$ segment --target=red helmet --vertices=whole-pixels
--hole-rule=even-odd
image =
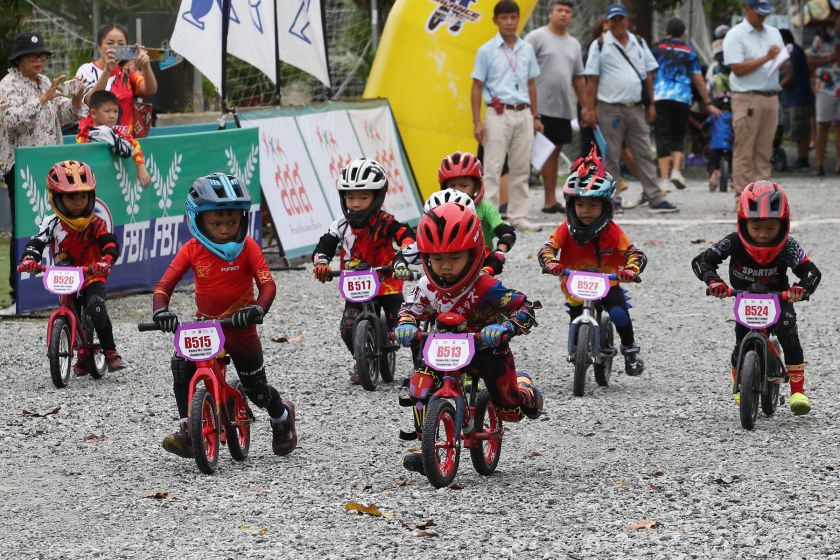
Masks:
[[[482,200],[484,192],[483,173],[482,165],[476,156],[468,152],[455,152],[444,158],[439,169],[438,174],[439,182],[442,189],[445,188],[445,182],[450,179],[461,177],[471,177],[475,179],[478,185],[478,189],[473,198],[476,205]]]
[[[485,250],[484,236],[480,220],[473,211],[458,203],[447,203],[432,209],[422,217],[417,227],[417,246],[422,258],[422,264],[426,275],[433,287],[438,291],[450,296],[456,295],[472,284],[480,273]],[[461,251],[469,251],[469,261],[461,275],[454,283],[448,283],[435,273],[431,266],[429,259],[430,254],[448,253]]]
[[[89,165],[83,162],[72,160],[65,160],[54,165],[48,173],[47,180],[50,205],[59,218],[73,229],[77,231],[84,231],[92,219],[95,205],[95,199],[96,179]],[[63,201],[63,195],[81,193],[89,193],[87,206],[80,216],[71,216]]]
[[[790,226],[790,209],[786,194],[778,184],[768,180],[760,180],[747,185],[739,197],[737,213],[739,238],[750,256],[759,264],[768,265],[775,259],[785,246],[788,237]],[[751,219],[778,219],[782,222],[779,234],[772,242],[760,245],[748,234],[747,221]]]

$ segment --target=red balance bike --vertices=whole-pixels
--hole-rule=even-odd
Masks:
[[[40,265],[43,276],[43,284],[46,290],[59,296],[59,306],[51,315],[48,322],[47,337],[47,352],[52,380],[55,386],[59,388],[66,387],[70,379],[74,354],[83,355],[89,357],[87,372],[95,379],[101,379],[108,369],[100,345],[95,341],[96,335],[92,319],[76,294],[83,289],[85,274],[92,274],[91,268]]]
[[[233,322],[229,319],[191,323],[180,323],[174,334],[175,351],[178,356],[195,363],[197,368],[189,384],[189,428],[196,464],[202,473],[213,474],[218,466],[220,444],[226,444],[234,460],[242,461],[247,458],[250,446],[250,426],[255,420],[239,379],[230,386],[226,380],[226,367],[231,361],[224,351],[224,334],[221,327],[231,327]],[[141,332],[161,330],[155,323],[142,323],[137,326]]]

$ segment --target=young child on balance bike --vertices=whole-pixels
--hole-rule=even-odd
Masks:
[[[446,312],[459,313],[467,319],[467,330],[481,333],[484,348],[478,349],[468,368],[477,370],[489,390],[492,402],[505,421],[519,421],[525,416],[536,419],[543,409],[543,397],[528,374],[516,370],[513,355],[507,342],[508,337],[528,333],[536,324],[534,306],[523,293],[506,287],[499,281],[482,271],[485,247],[481,223],[474,212],[457,203],[447,203],[433,209],[422,217],[418,225],[418,246],[425,274],[400,310],[399,325],[393,332],[398,343],[405,347],[415,344],[420,324],[431,316]],[[423,474],[422,456],[415,451],[404,456],[404,468]],[[416,368],[408,393],[415,398],[414,389],[420,384],[414,381],[423,376],[437,377],[436,373],[423,365]]]
[[[538,261],[544,272],[561,277],[566,269],[584,270],[618,275],[618,281],[611,281],[612,286],[601,303],[618,331],[621,342],[621,352],[625,360],[625,373],[629,376],[640,376],[644,371],[644,364],[639,355],[640,348],[635,340],[632,321],[629,315],[629,300],[617,282],[634,282],[647,264],[647,256],[632,244],[625,232],[613,221],[615,182],[606,170],[594,146],[589,154],[574,163],[563,190],[566,206],[566,221],[555,230],[538,254]],[[561,286],[566,298],[570,321],[581,315],[583,302],[571,296],[564,281]]]
[[[397,314],[404,300],[402,290],[404,281],[412,276],[402,252],[394,250],[394,243],[402,250],[414,243],[414,231],[409,225],[399,222],[390,214],[382,210],[388,187],[388,179],[384,169],[377,161],[360,158],[351,162],[341,170],[338,182],[338,188],[343,216],[332,223],[328,231],[320,239],[313,253],[313,273],[321,283],[332,280],[330,262],[340,247],[340,270],[346,270],[364,267],[392,266],[393,272],[384,275],[375,302],[384,310],[388,328],[393,329],[397,322]],[[346,301],[340,325],[340,335],[349,351],[353,354],[353,329],[355,321],[362,308],[362,303]],[[359,364],[355,364],[350,375],[351,384],[357,385],[361,383],[359,375]]]
[[[195,287],[196,317],[207,319],[231,318],[235,328],[223,328],[226,352],[230,355],[246,395],[253,404],[266,410],[271,417],[272,449],[276,455],[288,455],[296,448],[295,406],[288,400],[282,399],[276,389],[267,382],[260,339],[255,324],[268,312],[276,293],[276,286],[259,245],[248,235],[251,198],[247,189],[235,176],[214,173],[195,180],[188,193],[186,203],[189,228],[194,237],[183,245],[154,289],[153,300],[153,320],[163,332],[174,332],[178,324],[178,317],[168,306],[174,288],[189,269],[194,271]],[[196,370],[195,365],[174,355],[171,362],[175,398],[180,420],[180,429],[163,440],[163,449],[182,457],[191,458],[194,454],[188,429],[188,401],[189,383]],[[255,301],[253,294],[254,281],[258,289],[258,296]]]
[[[692,268],[696,276],[708,285],[710,295],[722,298],[730,296],[730,287],[718,274],[718,266],[729,257],[729,277],[732,288],[758,293],[773,291],[787,292],[786,301],[780,301],[781,319],[774,327],[782,348],[791,391],[790,408],[793,415],[804,415],[811,411],[811,403],[804,390],[804,357],[799,338],[793,302],[801,301],[815,291],[821,279],[821,273],[795,239],[789,235],[790,223],[790,208],[786,194],[778,184],[770,181],[757,181],[746,186],[739,199],[737,213],[738,231],[728,235],[693,259]],[[731,358],[731,375],[734,384],[740,343],[749,330],[737,322],[735,326],[736,343]],[[800,280],[791,287],[786,273],[789,267]],[[740,404],[740,392],[734,394],[736,404]]]
[[[53,165],[47,176],[49,203],[55,214],[45,217],[40,226],[38,234],[31,238],[24,251],[24,256],[17,268],[19,272],[39,273],[42,254],[45,248],[49,246],[55,265],[91,267],[94,274],[86,274],[84,287],[78,294],[79,301],[89,312],[110,373],[126,368],[126,364],[116,350],[112,326],[105,304],[107,273],[120,254],[120,249],[114,234],[108,231],[105,222],[94,214],[96,195],[96,179],[90,167],[84,162],[68,160]],[[87,375],[89,357],[80,349],[73,370],[76,375]]]

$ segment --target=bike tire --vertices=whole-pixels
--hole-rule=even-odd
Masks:
[[[500,458],[502,439],[495,440],[475,440],[479,446],[470,448],[470,454],[473,466],[478,473],[483,476],[490,476],[496,469]],[[484,389],[479,392],[476,398],[474,417],[474,426],[476,430],[491,432],[501,428],[502,422],[498,415],[492,402],[488,390]]]
[[[611,377],[611,371],[613,359],[614,339],[614,329],[608,313],[603,312],[599,323],[599,328],[601,336],[600,347],[601,354],[604,356],[601,364],[593,363],[593,372],[596,383],[600,386],[608,387]]]
[[[57,317],[53,322],[50,340],[48,346],[48,354],[51,377],[54,384],[57,388],[65,388],[69,382],[71,373],[72,361],[74,353],[71,347],[70,324],[66,317]]]
[[[396,363],[396,354],[398,347],[395,343],[391,342],[388,335],[389,331],[385,317],[381,315],[380,320],[380,330],[383,334],[383,339],[381,342],[381,354],[379,366],[381,379],[387,383],[393,382],[395,377]]]
[[[422,457],[425,474],[431,484],[437,488],[445,487],[452,483],[457,473],[460,457],[461,441],[455,437],[456,415],[454,405],[448,399],[436,399],[426,406],[422,443]]]
[[[358,367],[358,371],[362,387],[366,390],[371,391],[375,390],[380,376],[379,357],[378,358],[379,346],[374,326],[370,321],[365,319],[358,322],[354,332],[354,358]]]
[[[721,192],[728,192],[731,173],[730,164],[728,158],[725,156],[721,158],[720,165],[719,190]]]
[[[763,377],[761,369],[761,362],[758,353],[754,350],[749,350],[745,355],[741,365],[740,378],[740,419],[742,427],[747,430],[753,430],[758,415],[761,393],[761,382]]]
[[[107,364],[105,357],[97,340],[97,335],[91,318],[82,307],[82,322],[86,337],[84,338],[91,342],[86,347],[88,357],[88,373],[96,380],[101,379],[107,371]]]
[[[577,346],[575,358],[575,365],[573,385],[573,396],[580,397],[584,396],[586,384],[587,372],[592,361],[592,342],[593,337],[592,326],[586,323],[582,323],[579,327],[577,335]]]
[[[217,467],[219,458],[220,430],[219,421],[213,396],[203,387],[197,387],[190,406],[189,419],[189,425],[196,465],[203,474],[213,474]]]
[[[779,400],[779,394],[780,386],[776,383],[769,383],[769,394],[761,394],[761,408],[763,413],[768,417],[773,416],[778,406]]]
[[[243,461],[248,457],[250,446],[250,422],[252,416],[247,405],[247,401],[241,381],[237,381],[230,386],[239,393],[239,397],[233,398],[233,403],[229,402],[226,408],[224,424],[226,433],[226,442],[230,453],[233,459],[237,461]],[[241,425],[234,424],[242,421]]]

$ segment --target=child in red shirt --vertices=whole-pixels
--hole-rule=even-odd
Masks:
[[[266,409],[271,418],[273,452],[278,455],[289,455],[296,447],[295,409],[293,403],[281,398],[277,390],[267,383],[261,344],[255,325],[268,311],[275,297],[276,287],[260,247],[247,233],[251,200],[249,193],[236,177],[218,173],[196,179],[187,196],[189,227],[194,237],[181,248],[154,290],[153,301],[153,319],[164,332],[173,332],[178,324],[177,315],[168,309],[171,294],[183,275],[190,269],[194,271],[195,285],[196,316],[208,319],[231,318],[235,328],[224,328],[225,349],[232,359],[246,395],[256,406]],[[176,356],[172,360],[174,391],[180,419],[180,430],[166,437],[162,443],[165,450],[190,459],[194,454],[188,428],[188,387],[195,370],[194,365]],[[260,291],[255,301],[253,294],[254,281]]]

